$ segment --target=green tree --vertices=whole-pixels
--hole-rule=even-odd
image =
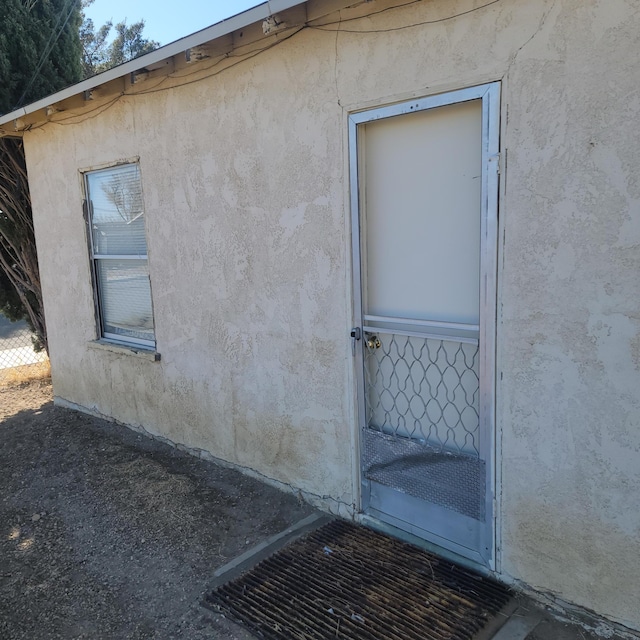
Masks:
[[[114,66],[143,55],[152,51],[160,46],[158,42],[144,38],[142,34],[144,27],[144,19],[127,27],[126,20],[115,25],[116,35],[109,48],[109,63]]]
[[[127,26],[125,21],[115,25],[116,35],[112,43],[107,42],[113,25],[110,21],[96,31],[92,21],[86,18],[83,10],[95,0],[0,0],[0,94],[0,113],[7,113],[22,105],[32,102],[92,75],[155,49],[159,44],[143,37],[144,20]],[[47,338],[23,143],[20,138],[0,138],[0,311],[13,320],[26,319],[35,334],[35,347],[47,349]]]
[[[97,30],[92,20],[83,14],[83,19],[80,29],[80,38],[82,46],[82,56],[83,74],[85,78],[89,77],[152,51],[161,45],[157,41],[146,39],[143,35],[145,21],[141,20],[128,26],[125,20],[114,25],[112,21],[108,21]],[[93,4],[94,0],[81,0],[83,9]],[[116,32],[113,40],[109,42],[112,29]]]
[[[7,113],[15,108],[43,97],[75,82],[81,78],[81,49],[78,33],[81,22],[81,9],[80,0],[0,0],[0,10],[3,16],[0,22],[0,113]]]
[[[108,56],[107,52],[108,46],[108,37],[113,26],[111,21],[106,23],[96,30],[92,19],[88,18],[84,16],[80,29],[80,38],[82,46],[82,55],[83,77],[88,78],[106,69]],[[93,0],[83,2],[83,8],[93,2]]]
[[[80,80],[82,76],[82,52],[79,34],[81,19],[81,0],[0,0],[0,87],[0,113],[6,113]],[[0,310],[12,319],[26,318],[36,336],[36,345],[47,349],[47,342],[39,275],[23,144],[20,138],[0,138]]]

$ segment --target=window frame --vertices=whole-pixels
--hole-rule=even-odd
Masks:
[[[121,346],[152,351],[156,349],[155,319],[149,262],[149,255],[147,238],[146,213],[143,196],[142,202],[144,222],[143,222],[146,252],[142,254],[104,254],[96,253],[94,243],[92,202],[89,181],[90,176],[101,173],[106,173],[120,167],[136,165],[140,185],[140,190],[143,195],[141,171],[138,158],[86,169],[80,171],[84,195],[83,204],[83,214],[85,221],[90,264],[98,340]],[[98,263],[105,260],[144,261],[149,273],[149,288],[151,317],[153,321],[153,340],[113,333],[106,330],[103,314],[104,307],[98,271]]]

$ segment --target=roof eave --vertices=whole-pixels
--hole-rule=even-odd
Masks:
[[[91,90],[106,83],[161,62],[185,51],[229,34],[233,32],[265,19],[278,12],[305,3],[306,0],[268,0],[259,5],[157,49],[152,52],[89,78],[23,107],[22,107],[0,117],[0,126],[10,123],[51,105]]]

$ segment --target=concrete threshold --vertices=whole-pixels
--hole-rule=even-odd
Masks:
[[[492,620],[488,624],[473,640],[525,640],[529,635],[544,619],[542,612],[536,610],[530,611],[522,609],[515,598]]]

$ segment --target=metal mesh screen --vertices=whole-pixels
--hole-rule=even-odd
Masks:
[[[385,329],[373,335],[367,335],[369,346],[365,346],[365,375],[367,426],[363,440],[363,462],[365,477],[413,496],[442,506],[479,520],[484,519],[485,463],[480,459],[479,430],[479,409],[478,344],[395,333]]]
[[[418,441],[437,449],[479,456],[478,432],[479,426],[478,398],[479,394],[478,359],[478,345],[453,341],[403,335],[384,331],[377,335],[380,348],[365,348],[365,377],[368,427],[390,435],[396,435]]]
[[[0,313],[0,370],[29,365],[37,364],[46,360],[46,352],[40,352],[36,353],[33,348],[32,334],[24,321],[15,323],[11,322]]]

